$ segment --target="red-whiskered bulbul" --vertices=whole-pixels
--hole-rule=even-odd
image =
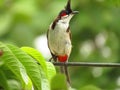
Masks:
[[[70,4],[71,0],[68,0],[67,4],[64,10],[61,10],[59,14],[55,20],[53,21],[48,30],[47,34],[48,46],[50,50],[52,57],[53,60],[56,61],[63,62],[63,63],[67,62],[71,52],[72,47],[71,40],[71,34],[70,30],[69,23],[72,17],[77,13],[78,13],[78,11],[74,11],[71,9],[71,5]],[[70,83],[68,72],[67,70],[67,66],[65,64],[64,67],[64,71],[66,75],[68,83]]]

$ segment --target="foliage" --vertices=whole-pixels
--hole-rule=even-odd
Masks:
[[[68,90],[66,81],[65,80],[65,76],[61,75],[56,75],[53,79],[51,83],[51,90]],[[56,81],[59,81],[59,83],[56,83]]]
[[[8,44],[7,45],[0,42],[0,50],[4,51],[2,56],[0,56],[0,62],[4,62],[0,65],[0,78],[1,76],[0,83],[0,88],[4,88],[6,90],[21,90],[23,89],[28,90],[32,90],[32,88],[33,86],[35,90],[50,90],[50,84],[52,80],[52,78],[56,75],[56,71],[52,63],[48,62],[46,62],[40,53],[36,50],[32,48],[28,47],[23,47],[22,50],[14,45]],[[37,62],[34,60],[37,60],[39,64],[38,66]],[[62,77],[57,77],[58,79]],[[18,86],[15,85],[18,84]],[[14,88],[17,87],[17,89]],[[9,74],[8,72],[9,70]],[[12,83],[9,83],[10,82]]]
[[[72,41],[73,47],[69,62],[70,61],[93,62],[120,62],[120,25],[120,0],[72,0],[72,8],[79,11],[79,14],[74,17],[71,21],[70,24],[72,35]],[[5,42],[13,43],[20,47],[23,46],[30,46],[35,47],[34,44],[35,38],[41,35],[46,33],[48,28],[50,24],[59,12],[65,5],[67,0],[1,0],[0,3],[0,41]],[[4,59],[0,59],[0,77],[3,79],[0,79],[0,86],[6,89],[12,88],[12,90],[18,89],[22,88],[26,88],[31,87],[34,82],[34,87],[38,89],[38,83],[40,83],[41,87],[44,87],[44,84],[49,86],[52,76],[55,74],[54,66],[50,63],[44,62],[43,58],[40,53],[38,57],[35,55],[39,52],[31,53],[35,51],[27,47],[19,48],[12,45],[8,45],[2,44],[0,47],[4,47],[5,50],[2,56],[2,52],[0,49],[0,56],[4,57],[4,55],[9,56]],[[99,87],[105,90],[112,90],[119,89],[120,85],[119,68],[96,68],[70,67],[69,70],[73,87],[79,89],[84,88]],[[43,74],[45,81],[40,82]],[[33,73],[38,73],[38,75],[34,77]],[[29,65],[25,64],[29,62],[31,63]],[[36,63],[37,61],[40,65],[40,66]],[[41,75],[41,71],[44,72]],[[25,60],[21,58],[26,58]],[[20,56],[22,53],[22,57]],[[40,60],[37,58],[41,58]],[[25,84],[28,83],[28,85]]]

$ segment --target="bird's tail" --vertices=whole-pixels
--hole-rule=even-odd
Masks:
[[[67,83],[71,86],[71,83],[69,74],[68,69],[66,63],[63,64],[65,65],[60,67],[61,71],[61,73],[65,74]]]

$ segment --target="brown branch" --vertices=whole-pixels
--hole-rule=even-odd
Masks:
[[[72,66],[70,67],[75,66],[88,67],[120,67],[120,63],[98,63],[84,62],[67,62],[66,65],[68,66]],[[64,66],[66,64],[58,62],[57,62],[52,63],[56,66]]]

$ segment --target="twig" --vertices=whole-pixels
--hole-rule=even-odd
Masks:
[[[75,66],[88,67],[120,67],[120,63],[98,63],[84,62],[67,62],[66,65],[69,66]],[[56,66],[64,66],[64,63],[56,62],[52,63]]]

